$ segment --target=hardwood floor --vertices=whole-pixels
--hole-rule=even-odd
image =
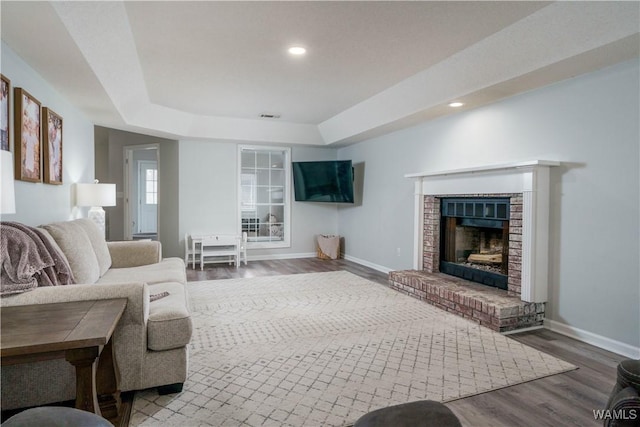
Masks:
[[[511,338],[576,365],[579,369],[514,386],[450,402],[446,404],[459,418],[464,426],[512,427],[517,426],[600,426],[603,422],[594,419],[593,410],[603,409],[615,382],[617,365],[624,357],[547,330],[542,329],[510,335]],[[221,279],[345,270],[380,284],[387,285],[387,275],[346,260],[322,260],[314,258],[266,261],[252,261],[238,268],[221,264],[205,266],[204,271],[187,269],[188,281],[213,280]]]
[[[194,271],[190,266],[186,269],[188,282],[195,281],[240,278],[319,272],[345,270],[375,282],[387,285],[387,275],[369,268],[343,259],[333,260],[323,260],[316,258],[303,258],[299,259],[260,261],[251,261],[246,265],[242,264],[239,268],[225,264],[206,264],[202,272],[197,265]]]

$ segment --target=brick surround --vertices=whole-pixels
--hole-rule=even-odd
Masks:
[[[469,194],[467,195],[456,195],[455,197],[493,198],[497,197],[510,198],[509,249],[508,295],[521,295],[522,238],[522,206],[523,202],[521,194]],[[424,200],[423,263],[423,271],[431,273],[439,272],[440,254],[440,230],[441,208],[440,199],[451,196],[444,195],[425,195]]]
[[[454,277],[439,273],[440,253],[440,241],[441,199],[449,195],[424,195],[423,210],[423,234],[422,271],[415,270],[397,271],[389,273],[389,283],[392,288],[500,332],[543,325],[545,304],[521,301],[523,197],[521,193],[511,194],[496,194],[479,194],[455,195],[455,197],[472,197],[476,198],[487,197],[508,197],[510,202],[508,284],[507,291],[478,284]]]

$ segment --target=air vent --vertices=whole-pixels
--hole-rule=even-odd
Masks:
[[[262,118],[274,119],[278,119],[282,116],[280,114],[270,113],[263,113],[259,115]]]

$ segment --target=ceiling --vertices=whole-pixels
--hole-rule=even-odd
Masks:
[[[19,2],[1,1],[1,39],[95,124],[176,139],[205,139],[321,145],[343,145],[490,102],[638,56],[639,2],[441,2],[419,1],[357,2],[353,1],[235,2],[201,1]],[[305,46],[308,54],[296,58],[286,52],[291,45]],[[453,100],[462,100],[466,105],[456,111],[446,105]],[[260,118],[265,112],[280,118]]]

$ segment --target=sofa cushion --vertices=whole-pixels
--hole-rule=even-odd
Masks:
[[[76,283],[85,284],[93,284],[100,278],[100,269],[97,258],[90,240],[83,227],[76,221],[68,221],[48,224],[40,227],[48,231],[51,236],[56,242],[66,257],[74,276]]]
[[[184,287],[181,283],[163,283],[153,286],[151,290],[153,293],[160,292],[168,292],[169,295],[150,303],[149,308],[149,314],[147,326],[147,346],[149,350],[160,351],[183,347],[189,343],[192,335],[192,323],[187,305],[186,293]]]
[[[179,258],[165,258],[159,263],[126,268],[110,268],[97,282],[102,284],[111,283],[127,283],[133,281],[140,281],[152,285],[151,293],[155,293],[160,292],[155,289],[155,284],[159,283],[170,282],[186,283],[186,274],[183,260]]]
[[[94,222],[88,219],[79,219],[73,222],[75,222],[84,229],[89,239],[95,253],[99,266],[101,277],[111,266],[112,262],[111,257],[103,232],[96,226]]]
[[[137,240],[135,241],[120,241],[108,242],[107,244],[112,260],[111,268],[124,268],[135,267],[157,263],[162,260],[162,246],[160,241],[149,241]]]

